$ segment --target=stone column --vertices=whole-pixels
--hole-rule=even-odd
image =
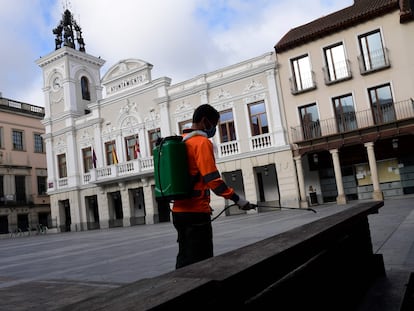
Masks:
[[[338,205],[342,205],[347,203],[346,196],[344,192],[344,188],[342,178],[341,167],[339,158],[338,149],[331,149],[330,152],[332,157],[334,168],[336,182],[338,195],[336,200]]]
[[[99,216],[100,228],[102,229],[109,228],[109,208],[107,194],[105,190],[101,187],[98,187],[97,197],[98,205]]]
[[[308,203],[306,198],[306,194],[304,177],[303,173],[302,160],[301,156],[296,156],[294,158],[296,165],[297,176],[298,180],[300,196],[300,207],[308,207]]]
[[[144,178],[140,180],[142,181],[144,197],[145,211],[145,223],[148,224],[154,224],[155,220],[154,221],[155,214],[159,214],[155,212],[155,207],[156,209],[157,205],[155,198],[155,194],[152,187],[150,182],[149,182],[148,178]],[[158,223],[158,218],[157,221]]]
[[[48,174],[47,183],[47,188],[48,190],[52,190],[57,189],[57,171],[55,171],[55,167],[57,167],[55,157],[53,151],[52,137],[51,134],[47,134],[46,139],[45,137],[46,154],[47,162],[46,160],[47,168],[47,176]]]
[[[170,114],[168,100],[166,97],[165,102],[161,102],[157,105],[159,105],[160,117],[160,121],[159,119],[160,124],[161,136],[165,137],[168,136],[172,135],[171,130]]]
[[[276,146],[282,146],[287,144],[287,138],[284,130],[282,118],[283,113],[282,113],[280,105],[279,98],[277,90],[277,83],[275,77],[276,73],[274,68],[266,72],[266,75],[269,95],[269,99],[272,109],[272,114],[271,114],[273,125],[274,138],[274,142]]]
[[[383,200],[383,194],[380,188],[380,185],[378,175],[376,160],[374,148],[374,144],[373,142],[369,142],[364,144],[364,145],[367,149],[368,158],[371,175],[371,179],[373,184],[373,199],[375,200],[379,200],[379,201]]]
[[[131,208],[129,196],[129,192],[125,182],[119,182],[118,184],[121,197],[122,206],[123,218],[123,227],[127,227],[131,226]]]

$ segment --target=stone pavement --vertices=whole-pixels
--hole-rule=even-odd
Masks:
[[[0,310],[55,310],[63,306],[140,279],[153,277],[174,270],[177,248],[175,231],[171,223],[79,232],[64,233],[0,239]],[[410,272],[414,272],[414,195],[385,200],[379,214],[369,216],[374,252],[384,254],[387,277],[379,279],[374,285],[361,305],[360,310],[390,311],[399,310]],[[355,205],[358,201],[352,201],[347,206],[340,206],[325,204],[315,207],[317,213],[301,210],[277,210],[263,213],[221,217],[213,223],[215,252],[216,255],[250,244],[298,226],[332,214]]]

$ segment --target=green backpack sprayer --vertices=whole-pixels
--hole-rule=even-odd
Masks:
[[[163,200],[169,200],[188,198],[190,195],[192,187],[188,166],[186,146],[182,136],[169,136],[161,139],[159,144],[153,149],[154,161],[155,193],[156,199]]]

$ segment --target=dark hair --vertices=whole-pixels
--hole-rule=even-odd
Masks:
[[[193,123],[197,123],[201,122],[202,118],[205,117],[209,120],[213,122],[215,122],[219,120],[220,116],[219,112],[212,106],[208,104],[203,104],[196,108],[194,112],[192,121]]]

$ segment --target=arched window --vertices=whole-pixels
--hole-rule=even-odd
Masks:
[[[82,99],[86,100],[90,100],[89,82],[87,78],[88,77],[82,76],[81,79],[81,83]]]

